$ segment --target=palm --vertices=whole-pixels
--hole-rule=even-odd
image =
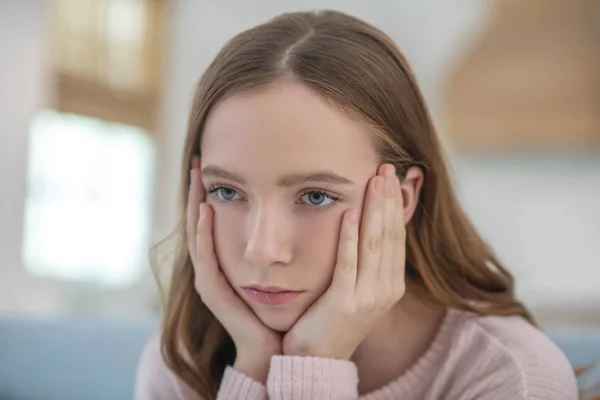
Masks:
[[[307,349],[308,343],[302,343],[302,338],[315,337],[319,337],[328,330],[329,324],[335,324],[337,320],[331,313],[329,305],[333,300],[330,292],[326,292],[304,313],[283,338],[283,347],[285,354],[287,349],[295,348],[294,353],[306,353],[313,352],[315,349]]]

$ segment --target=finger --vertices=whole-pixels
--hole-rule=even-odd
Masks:
[[[194,156],[190,172],[190,183],[186,213],[186,232],[189,251],[193,262],[195,261],[196,255],[196,233],[199,215],[199,203],[204,200],[204,190],[201,179],[200,170],[200,160],[198,156]]]
[[[332,287],[337,288],[345,292],[350,291],[354,291],[357,279],[358,253],[358,241],[359,237],[358,230],[358,211],[353,209],[345,212],[342,222],[335,269],[332,283]]]
[[[248,316],[251,312],[249,308],[234,291],[221,269],[214,248],[214,237],[213,233],[214,211],[209,203],[199,203],[199,217],[196,238],[197,261],[194,265],[195,281],[195,287],[203,302],[215,315],[228,330],[243,317]]]
[[[396,242],[396,233],[397,193],[397,189],[398,183],[394,166],[388,164],[381,167],[381,174],[385,177],[383,200],[383,223],[382,244],[381,261],[379,265],[378,275],[379,279],[389,279],[392,275],[394,267],[394,258]]]
[[[359,243],[357,286],[357,291],[361,285],[367,288],[373,287],[374,280],[377,279],[377,272],[381,257],[383,224],[383,194],[384,178],[380,176],[374,176],[369,183],[361,220]]]
[[[396,208],[395,223],[394,225],[395,231],[394,264],[392,270],[392,278],[394,282],[397,282],[403,286],[405,285],[405,274],[406,252],[406,229],[404,217],[404,205],[401,187],[400,178],[396,176],[395,179],[395,196]]]
[[[210,205],[206,203],[200,203],[199,208],[199,217],[197,225],[195,238],[196,258],[194,265],[195,281],[196,287],[202,299],[205,303],[209,302],[213,292],[223,288],[216,288],[221,285],[224,278],[219,269],[217,260],[214,249],[214,240],[212,230],[213,213]]]

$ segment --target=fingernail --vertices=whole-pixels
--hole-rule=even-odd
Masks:
[[[357,223],[358,219],[358,215],[356,210],[355,209],[351,209],[353,210],[348,211],[347,220],[349,224],[353,226],[354,225]]]

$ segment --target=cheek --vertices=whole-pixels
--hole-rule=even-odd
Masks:
[[[312,277],[313,281],[314,290],[320,294],[324,292],[329,287],[333,273],[336,261],[342,215],[343,211],[339,212],[329,211],[320,215],[316,211],[316,215],[305,218],[298,224],[298,237],[302,237],[302,243],[298,243],[300,249],[304,249],[301,264]]]
[[[305,258],[301,264],[312,273],[315,278],[314,283],[315,290],[319,295],[325,292],[331,283],[336,263],[342,219],[345,212],[352,208],[358,210],[361,216],[364,200],[365,191],[363,190],[350,196],[349,195],[346,203],[329,211],[321,212],[314,212],[308,217],[301,219],[303,223],[299,224],[301,231],[301,236],[304,241],[301,248],[305,250]]]

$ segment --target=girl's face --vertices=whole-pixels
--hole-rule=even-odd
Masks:
[[[236,94],[219,103],[210,114],[205,126],[202,142],[202,177],[207,193],[207,200],[214,208],[214,229],[215,249],[221,268],[234,289],[266,326],[279,331],[287,331],[301,316],[329,287],[335,264],[342,214],[350,208],[362,209],[367,182],[377,171],[379,159],[369,133],[365,127],[336,111],[321,97],[299,83],[278,83],[264,89]],[[263,296],[257,299],[254,291],[245,289],[254,285],[301,292],[291,296]]]

